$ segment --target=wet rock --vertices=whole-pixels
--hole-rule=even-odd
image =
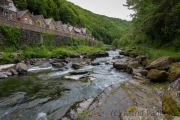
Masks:
[[[170,114],[174,116],[179,116],[180,112],[180,98],[179,100],[180,92],[180,78],[178,79],[169,85],[169,86],[164,93],[163,99],[162,102],[162,109],[163,113],[168,114]]]
[[[168,73],[167,72],[163,70],[151,69],[148,73],[147,78],[151,79],[153,81],[159,82],[166,81],[168,77]]]
[[[67,63],[69,62],[65,59],[60,59],[54,58],[52,59],[51,59],[49,63],[51,64],[54,63],[62,63],[63,62]]]
[[[121,56],[116,56],[111,59],[121,59]]]
[[[64,76],[64,79],[71,80],[80,80],[86,77],[85,75],[72,75],[70,76]]]
[[[3,79],[9,77],[5,74],[0,72],[0,79]]]
[[[15,69],[11,68],[10,71],[13,75],[18,75],[18,73]]]
[[[164,120],[165,118],[165,117],[161,112],[160,110],[152,110],[140,107],[132,106],[130,107],[126,110],[120,113],[120,120]]]
[[[25,95],[27,93],[21,92],[19,92],[15,94],[10,96],[11,97],[6,98],[0,102],[0,107],[3,107],[1,108],[6,107],[12,107],[17,104],[22,103],[24,101]]]
[[[98,62],[92,62],[91,65],[96,66],[101,64]]]
[[[73,75],[84,74],[88,73],[88,71],[82,70],[77,70],[69,72],[72,76]]]
[[[151,63],[149,64],[151,65],[146,66],[146,69],[150,70],[151,69],[165,70],[170,68],[171,60],[169,56],[163,56],[165,57],[161,57],[157,59]]]
[[[12,76],[12,73],[7,71],[8,72],[1,72],[4,74],[8,76]]]
[[[143,79],[143,77],[141,73],[143,69],[141,68],[135,68],[137,69],[133,68],[132,70],[132,74],[133,78],[139,79]]]
[[[92,55],[89,56],[89,58],[93,59],[103,57],[108,57],[109,55],[109,53],[107,52],[103,52],[101,53],[96,53]]]
[[[81,63],[72,63],[72,68],[76,69],[80,69],[82,67]]]
[[[144,66],[146,66],[147,62],[146,60],[146,56],[142,55],[137,56],[135,59],[138,61],[140,61],[138,62]]]
[[[28,68],[26,64],[22,63],[18,63],[18,65],[17,63],[15,68],[20,74],[27,73]]]
[[[127,66],[127,63],[123,62],[114,62],[113,65],[114,68],[121,70],[126,70]]]
[[[52,66],[58,68],[62,68],[63,66],[63,64],[61,63],[52,63]]]

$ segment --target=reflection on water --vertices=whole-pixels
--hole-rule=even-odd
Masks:
[[[96,62],[100,62],[100,66],[93,66],[89,65],[80,69],[90,71],[90,76],[91,80],[90,82],[63,80],[63,76],[67,75],[69,71],[72,71],[73,69],[69,67],[69,69],[65,71],[52,70],[52,66],[45,65],[45,67],[40,66],[36,66],[32,67],[29,71],[30,71],[27,76],[18,76],[10,77],[0,82],[0,106],[2,106],[2,103],[5,103],[7,99],[13,99],[9,96],[13,93],[20,92],[25,92],[25,98],[19,102],[17,98],[16,104],[7,107],[5,106],[0,109],[0,119],[7,120],[16,119],[20,120],[24,120],[44,119],[42,120],[51,119],[58,119],[62,117],[70,107],[75,103],[86,99],[93,98],[97,96],[107,87],[113,84],[128,80],[132,77],[130,75],[116,70],[111,66],[113,65],[109,65],[103,64],[108,60],[112,59],[113,56],[117,56],[119,53],[119,51],[109,51],[110,57],[99,58],[95,59]]]

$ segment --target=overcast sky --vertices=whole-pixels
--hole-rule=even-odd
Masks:
[[[111,17],[119,18],[129,20],[131,20],[130,13],[131,13],[133,12],[127,9],[127,8],[122,5],[125,4],[126,4],[126,0],[66,0],[73,3],[77,5],[94,13],[104,15]]]

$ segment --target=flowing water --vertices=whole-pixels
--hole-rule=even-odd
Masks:
[[[65,80],[62,78],[74,69],[70,68],[71,64],[69,64],[69,69],[65,71],[58,71],[52,68],[52,66],[47,63],[40,64],[36,66],[32,66],[29,70],[27,76],[13,76],[3,80],[0,80],[0,120],[53,120],[60,119],[68,110],[74,103],[82,101],[90,98],[94,98],[98,96],[105,88],[113,84],[118,83],[129,80],[131,77],[131,75],[115,70],[112,65],[106,65],[105,62],[112,59],[113,56],[117,56],[119,53],[119,51],[109,51],[109,57],[99,58],[95,59],[96,62],[100,62],[100,65],[94,66],[89,65],[80,69],[90,71],[89,75],[91,79],[90,81],[79,81]]]

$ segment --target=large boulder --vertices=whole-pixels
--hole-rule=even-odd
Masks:
[[[140,62],[139,63],[143,65],[144,66],[147,64],[146,57],[145,55],[140,55],[136,57],[136,60]]]
[[[65,59],[61,59],[53,58],[54,59],[50,60],[49,64],[50,62],[50,64],[55,63],[59,63],[63,62],[67,63],[69,62]]]
[[[172,83],[171,83],[167,89],[164,93],[162,103],[162,112],[166,114],[170,114],[176,116],[180,116],[180,78],[178,79]]]
[[[77,69],[79,69],[84,66],[80,64],[82,63],[74,63],[76,62],[72,63],[72,68]]]
[[[17,63],[15,68],[20,74],[27,73],[28,68],[26,64],[22,63],[18,63],[18,65]]]
[[[62,68],[64,65],[61,63],[52,63],[52,66],[58,68]]]
[[[169,56],[165,56],[161,57],[157,59],[151,63],[149,64],[151,65],[146,66],[146,69],[150,70],[151,69],[165,70],[170,68],[171,60]]]
[[[153,81],[157,82],[161,82],[166,81],[168,77],[168,73],[167,72],[163,70],[151,69],[148,73],[147,78],[148,78]]]
[[[92,55],[88,56],[89,58],[93,59],[103,57],[108,57],[109,55],[109,53],[107,52],[103,52],[101,53],[96,53]]]
[[[172,82],[177,79],[180,78],[180,63],[173,63],[171,66],[171,67],[169,71],[168,81]]]
[[[98,62],[92,62],[91,65],[94,66],[100,65],[100,63]]]
[[[18,75],[18,73],[15,69],[11,68],[9,71],[14,75]]]

